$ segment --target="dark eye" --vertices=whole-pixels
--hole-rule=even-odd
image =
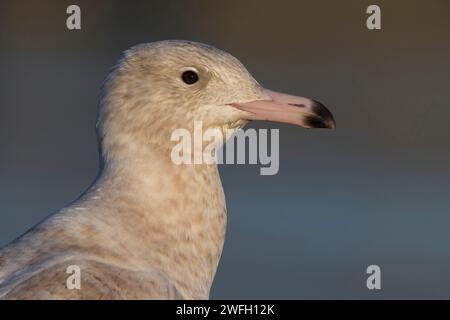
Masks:
[[[191,70],[190,70],[183,72],[182,77],[182,78],[185,83],[190,85],[196,83],[199,79],[198,74],[195,72]]]

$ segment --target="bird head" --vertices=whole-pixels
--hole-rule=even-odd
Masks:
[[[227,53],[208,45],[186,41],[163,41],[134,46],[125,52],[105,82],[103,90],[98,120],[99,134],[104,146],[110,144],[128,144],[132,141],[157,146],[165,139],[169,140],[171,132],[178,128],[192,129],[194,121],[200,121],[204,128],[238,129],[244,126],[250,120],[264,120],[288,123],[308,128],[334,128],[335,124],[332,114],[320,103],[312,99],[279,93],[263,88],[236,58]],[[107,138],[114,135],[114,139]]]

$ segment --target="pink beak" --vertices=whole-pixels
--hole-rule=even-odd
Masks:
[[[265,120],[292,124],[301,126],[307,128],[328,128],[332,129],[336,127],[335,121],[330,111],[320,103],[314,100],[306,98],[280,93],[264,89],[264,91],[270,98],[270,100],[261,100],[244,103],[233,103],[232,106],[248,113],[246,120]]]

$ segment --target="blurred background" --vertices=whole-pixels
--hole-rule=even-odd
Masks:
[[[212,299],[283,299],[341,298],[345,299],[450,298],[450,135],[448,125],[450,118],[450,2],[445,0],[421,1],[368,1],[364,0],[328,1],[237,1],[86,1],[0,0],[0,245],[6,244],[51,213],[74,200],[95,178],[98,168],[97,146],[94,128],[98,94],[102,82],[122,51],[135,44],[167,39],[187,39],[210,44],[236,55],[262,85],[272,89],[319,99],[331,109],[337,121],[338,130],[310,130],[270,123],[250,124],[257,128],[280,128],[280,172],[274,176],[260,176],[258,166],[222,165],[220,169],[228,206],[228,231],[223,254],[211,294]],[[82,30],[69,32],[66,27],[66,7],[78,3],[82,12]],[[366,28],[366,9],[371,3],[381,6],[382,30],[372,32]],[[366,285],[366,267],[372,264],[381,266],[381,290],[367,290]]]

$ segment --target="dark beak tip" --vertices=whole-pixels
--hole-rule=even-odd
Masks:
[[[311,100],[313,101],[312,110],[320,121],[315,121],[311,124],[315,125],[312,127],[318,128],[336,129],[336,123],[332,114],[323,104],[315,100]]]

